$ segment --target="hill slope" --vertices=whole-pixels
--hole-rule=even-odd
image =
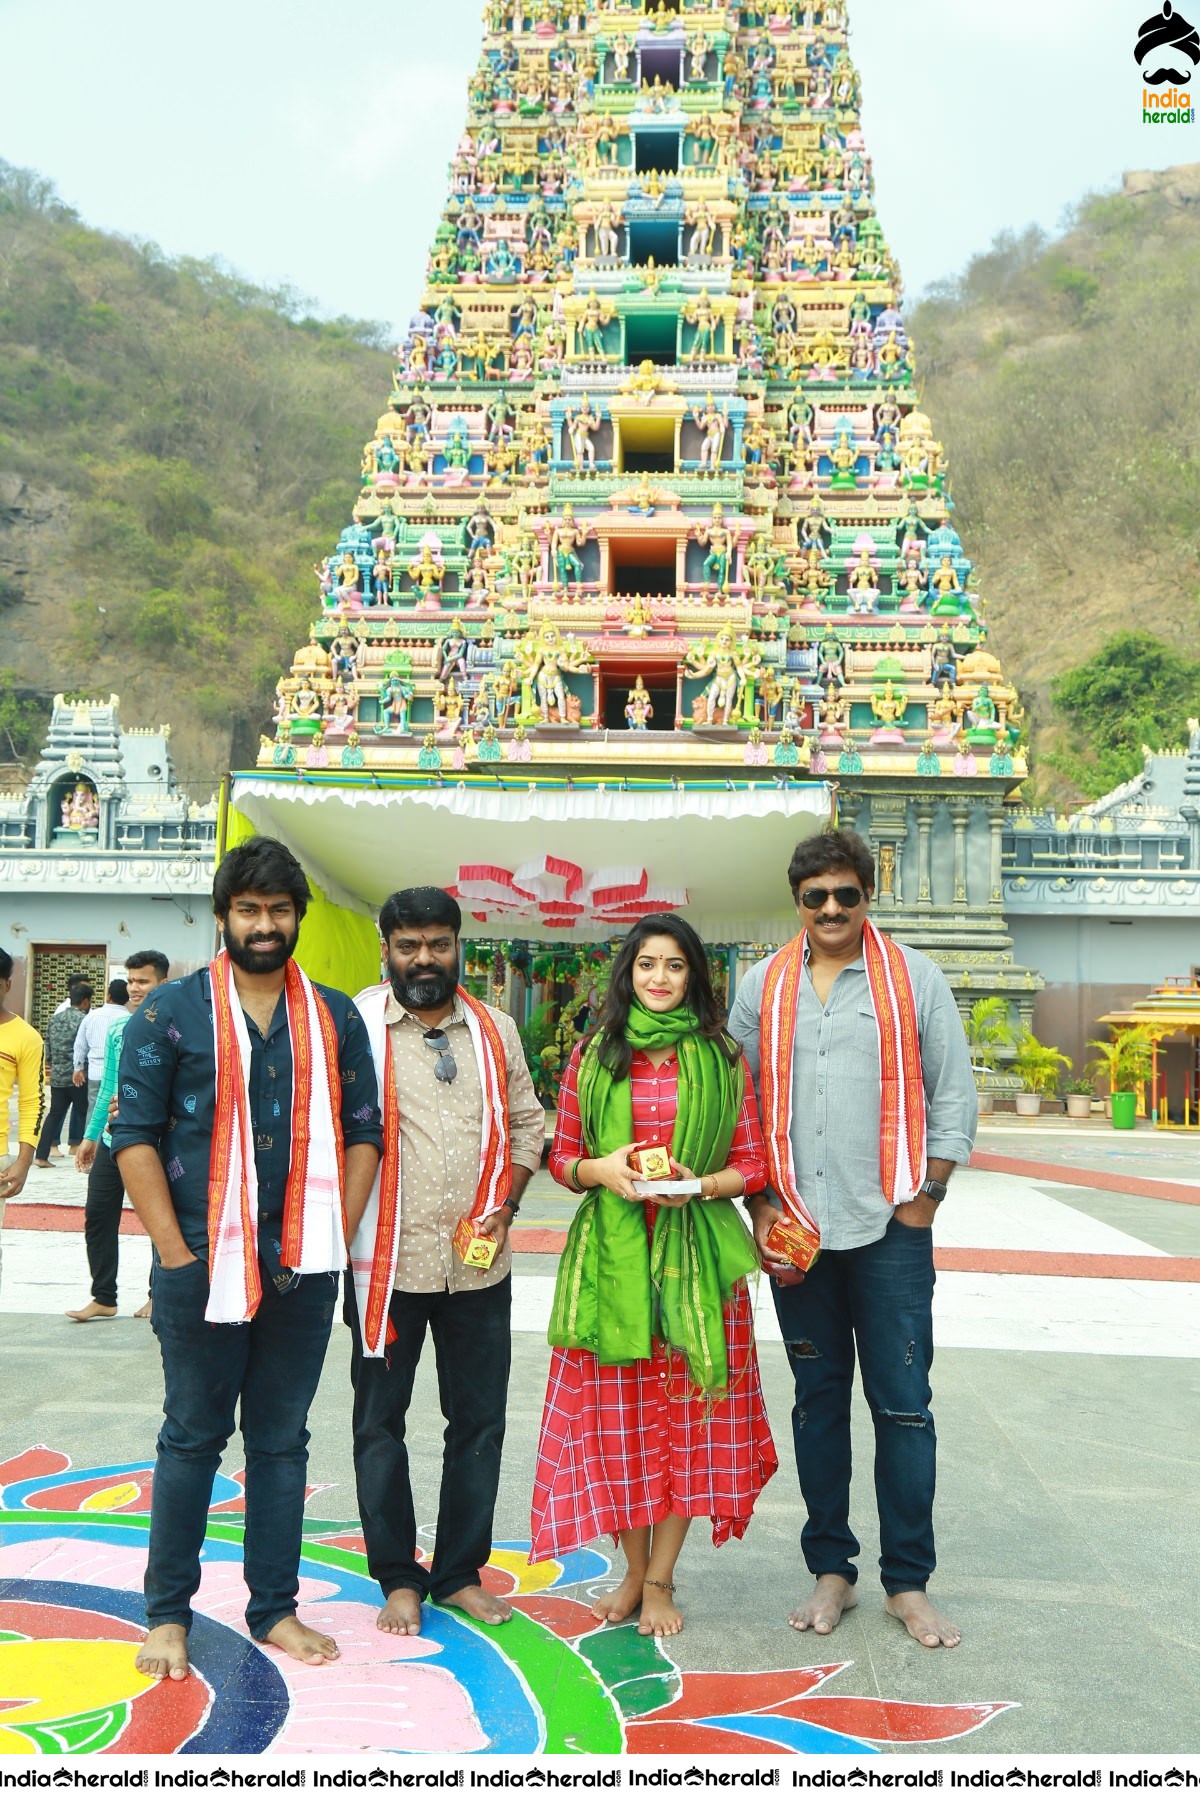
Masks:
[[[951,455],[959,531],[978,567],[995,646],[1027,703],[1042,790],[1064,798],[1093,786],[1089,746],[1049,700],[1051,678],[1091,657],[1112,635],[1134,627],[1191,658],[1200,620],[1200,368],[1194,348],[1200,335],[1200,163],[1156,174],[1126,175],[1123,192],[1086,200],[1067,234],[1051,243],[1035,231],[1006,238],[914,311],[911,322],[926,406]]]
[[[352,507],[360,449],[385,393],[391,367],[374,328],[350,321],[322,324],[304,317],[294,295],[262,293],[210,264],[168,261],[155,249],[87,229],[37,178],[0,164],[0,619],[4,660],[19,690],[120,691],[128,724],[170,720],[182,779],[205,793],[228,762],[252,757],[278,674],[306,632],[313,605],[312,562],[327,550]]]

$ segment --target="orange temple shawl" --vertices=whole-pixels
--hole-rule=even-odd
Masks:
[[[864,926],[863,954],[879,1040],[880,1062],[880,1177],[883,1196],[894,1205],[909,1201],[919,1190],[926,1171],[925,1100],[915,999],[902,949],[867,921]],[[773,956],[766,972],[761,1005],[759,1097],[771,1185],[803,1233],[811,1237],[814,1256],[819,1246],[819,1229],[798,1190],[791,1139],[793,1051],[807,935],[803,932]]]
[[[290,1164],[285,1194],[281,1265],[303,1274],[339,1271],[345,1264],[344,1169],[337,1031],[328,1007],[308,978],[291,959],[285,966],[285,996],[293,1063]],[[249,1323],[263,1295],[258,1256],[258,1184],[249,1092],[250,1044],[244,1012],[238,999],[228,955],[223,951],[210,965],[216,1088],[212,1147],[210,1152],[208,1225],[210,1291],[204,1318],[211,1323]]]
[[[351,1245],[351,1266],[364,1354],[369,1357],[384,1356],[388,1339],[389,1310],[399,1246],[401,1202],[400,1114],[386,1013],[391,983],[385,982],[362,991],[354,1000],[368,1031],[378,1077],[384,1136],[383,1154],[362,1219]],[[506,1061],[502,1038],[486,1007],[459,986],[457,990],[476,1056],[484,1102],[477,1191],[469,1217],[480,1220],[507,1202],[512,1186],[511,1146],[508,1122]]]

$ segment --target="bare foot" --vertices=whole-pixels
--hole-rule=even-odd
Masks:
[[[400,1635],[421,1635],[421,1600],[417,1592],[410,1588],[397,1588],[390,1593],[376,1620],[377,1628],[384,1632]]]
[[[602,1623],[620,1624],[642,1605],[644,1574],[630,1571],[615,1590],[597,1599],[592,1606],[593,1615]]]
[[[294,1614],[277,1621],[264,1640],[300,1662],[314,1665],[335,1661],[340,1654],[337,1644],[331,1637],[301,1623]]]
[[[637,1628],[639,1634],[660,1637],[675,1635],[683,1629],[683,1616],[673,1601],[672,1593],[661,1584],[647,1580],[643,1587],[640,1623]]]
[[[152,1301],[148,1298],[145,1303],[134,1312],[134,1318],[140,1320],[150,1320],[152,1316]]]
[[[189,1673],[186,1645],[187,1631],[181,1624],[166,1624],[149,1630],[145,1640],[135,1659],[137,1669],[158,1679],[165,1677],[175,1680],[183,1680]]]
[[[884,1597],[884,1610],[902,1623],[911,1637],[926,1647],[956,1648],[961,1640],[961,1631],[931,1606],[926,1594],[919,1589]]]
[[[818,1577],[812,1597],[789,1615],[789,1624],[799,1632],[812,1628],[817,1635],[827,1635],[835,1629],[843,1614],[857,1605],[856,1586],[837,1574],[828,1574]]]
[[[506,1601],[476,1585],[466,1586],[443,1598],[438,1604],[462,1610],[470,1617],[480,1622],[497,1625],[507,1622],[512,1618],[512,1608]]]
[[[67,1312],[65,1316],[77,1322],[92,1322],[96,1320],[116,1318],[118,1308],[105,1306],[93,1300],[80,1309]]]

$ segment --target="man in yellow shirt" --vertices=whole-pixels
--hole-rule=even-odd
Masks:
[[[43,1041],[35,1029],[6,1006],[12,979],[13,959],[10,953],[0,948],[0,1224],[6,1201],[21,1192],[32,1164],[37,1140],[37,1125],[42,1100],[44,1057]],[[15,1154],[9,1152],[9,1110],[14,1087],[18,1095],[18,1144]]]

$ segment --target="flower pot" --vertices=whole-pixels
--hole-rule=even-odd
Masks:
[[[978,1112],[980,1117],[991,1116],[994,1112],[994,1095],[990,1092],[979,1092],[978,1097]]]
[[[1015,1110],[1018,1116],[1030,1117],[1038,1115],[1041,1111],[1042,1095],[1033,1093],[1019,1093],[1014,1096]]]
[[[1136,1094],[1132,1092],[1114,1092],[1112,1096],[1112,1122],[1114,1129],[1134,1129],[1136,1120]]]
[[[1084,1119],[1090,1117],[1092,1098],[1091,1094],[1066,1094],[1065,1099],[1066,1113],[1069,1118]]]

